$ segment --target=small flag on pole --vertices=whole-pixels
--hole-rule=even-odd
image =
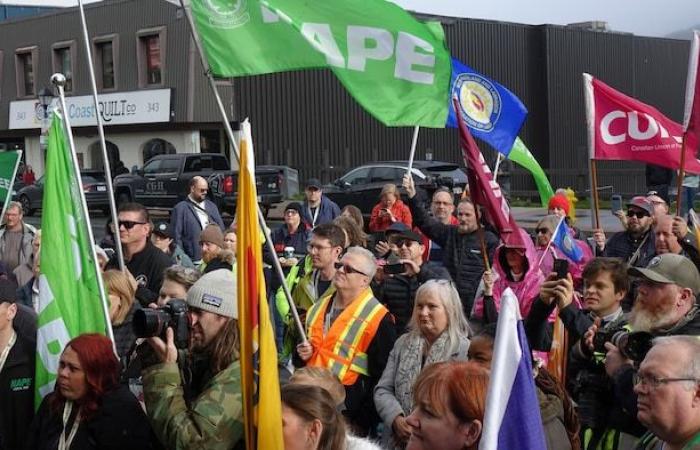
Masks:
[[[13,188],[22,152],[21,150],[17,151],[0,152],[0,200],[3,206],[2,209],[3,213],[0,217],[0,220],[4,219],[4,212],[12,198]]]
[[[577,244],[575,240],[573,239],[571,230],[567,225],[565,219],[562,217],[552,236],[551,241],[569,260],[576,262],[581,262],[584,257],[583,251]]]
[[[518,300],[509,287],[503,293],[501,299],[501,309],[498,318],[489,386],[487,395],[483,430],[479,450],[516,449],[521,450],[547,450],[538,400],[535,389],[532,362],[518,305]]]

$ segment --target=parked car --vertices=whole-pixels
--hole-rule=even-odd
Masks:
[[[219,154],[213,154],[195,153],[193,154],[172,154],[155,156],[146,163],[143,168],[138,170],[134,173],[119,175],[114,180],[114,190],[118,205],[125,202],[139,202],[148,208],[171,209],[187,196],[189,182],[193,176],[201,176],[207,179],[216,173],[227,173],[231,170],[226,156]]]
[[[383,162],[372,163],[355,168],[333,182],[323,187],[324,195],[338,204],[341,209],[345,206],[351,204],[357,206],[365,216],[369,216],[373,207],[377,204],[382,187],[388,183],[392,183],[399,187],[403,200],[406,201],[406,191],[401,187],[403,178],[408,168],[408,161],[387,161]],[[416,188],[426,190],[429,198],[440,185],[450,188],[456,197],[462,194],[467,183],[466,175],[457,164],[437,161],[416,160],[413,165],[412,172]]]
[[[273,205],[293,197],[299,193],[299,184],[298,171],[287,166],[273,165],[255,166],[256,188],[259,202],[265,216]],[[221,211],[225,211],[234,216],[237,202],[238,176],[237,170],[229,172],[214,174],[209,177],[210,195]]]
[[[107,187],[105,180],[105,175],[103,171],[93,170],[85,170],[81,172],[81,178],[88,209],[100,209],[106,215],[110,215]],[[22,205],[24,215],[29,216],[33,215],[36,211],[42,208],[45,176],[42,176],[32,185],[25,186],[17,192],[17,199]]]

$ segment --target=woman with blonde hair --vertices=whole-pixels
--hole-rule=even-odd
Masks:
[[[112,325],[117,352],[120,358],[126,355],[136,339],[132,326],[132,320],[134,312],[139,308],[138,304],[135,300],[135,294],[137,287],[137,283],[131,273],[118,270],[108,270],[103,273],[103,280],[109,296],[109,314]]]
[[[381,190],[379,203],[372,208],[369,224],[369,231],[372,233],[384,231],[390,227],[393,223],[402,222],[410,228],[412,227],[412,216],[409,207],[401,200],[399,191],[395,184],[385,184]]]

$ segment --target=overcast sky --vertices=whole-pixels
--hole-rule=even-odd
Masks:
[[[595,20],[607,21],[611,30],[629,32],[644,36],[663,36],[676,31],[700,26],[700,0],[585,0],[581,1],[563,0],[488,0],[484,1],[464,0],[391,0],[407,9],[422,12],[451,16],[478,18],[532,24],[542,24],[547,23],[563,25],[568,23]]]

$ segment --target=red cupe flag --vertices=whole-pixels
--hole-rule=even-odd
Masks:
[[[583,74],[591,159],[606,160],[634,160],[674,169],[680,169],[683,130],[682,126],[666,117],[653,107],[628,96],[616,90],[587,74]],[[700,173],[700,161],[696,158],[695,151],[687,152],[684,171],[692,173]],[[687,149],[697,149],[697,137],[689,134],[686,138]]]

